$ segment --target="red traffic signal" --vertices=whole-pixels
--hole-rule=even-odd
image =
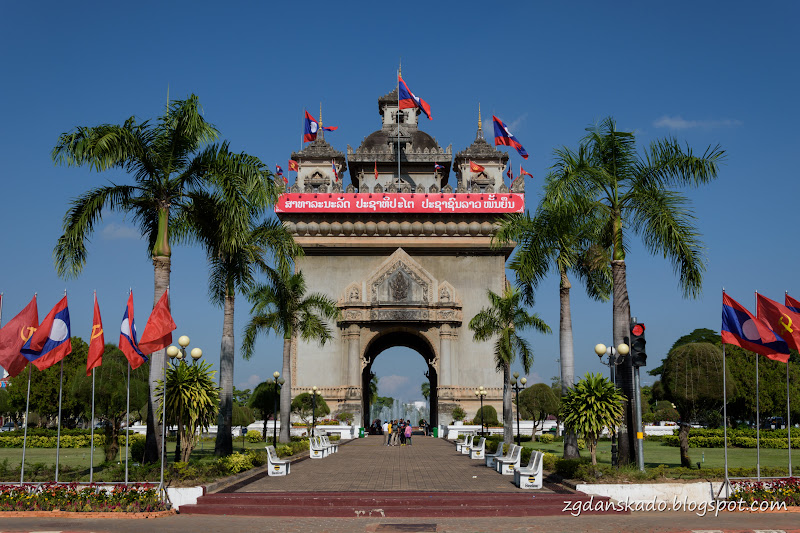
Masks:
[[[643,334],[645,330],[645,325],[641,323],[638,323],[633,325],[631,329],[631,333],[636,336],[639,336]]]

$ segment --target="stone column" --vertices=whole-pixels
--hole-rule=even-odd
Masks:
[[[449,325],[450,324],[443,324],[440,329],[440,358],[439,365],[440,369],[439,382],[439,387],[443,386],[448,387],[453,385],[451,367],[451,341],[453,334]]]
[[[348,386],[358,388],[362,387],[361,374],[360,345],[360,329],[358,325],[353,324],[348,327],[346,337],[348,344],[348,377],[347,382]]]

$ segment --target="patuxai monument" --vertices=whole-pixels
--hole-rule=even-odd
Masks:
[[[291,386],[294,395],[316,385],[333,413],[349,411],[367,427],[370,423],[366,401],[372,363],[388,348],[400,346],[412,349],[426,360],[431,389],[430,423],[447,423],[450,411],[458,404],[472,417],[480,405],[473,391],[481,385],[488,390],[485,402],[502,412],[502,374],[495,370],[492,342],[474,342],[467,324],[488,303],[487,289],[501,294],[506,283],[505,263],[513,247],[490,247],[497,221],[505,214],[524,211],[524,179],[516,179],[509,188],[503,181],[509,156],[486,142],[480,118],[474,143],[455,153],[419,128],[422,111],[418,108],[401,109],[397,89],[378,99],[379,129],[367,135],[355,150],[348,144],[346,154],[327,143],[322,128],[314,124],[315,139],[290,157],[296,164],[296,180],[288,185],[275,210],[306,253],[296,264],[305,275],[308,292],[325,293],[337,301],[342,313],[333,330],[334,340],[322,346],[297,340],[292,348]]]

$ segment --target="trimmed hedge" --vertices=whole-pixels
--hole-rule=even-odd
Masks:
[[[690,434],[688,439],[690,448],[722,448],[724,445],[724,436],[706,436]],[[728,437],[728,447],[749,448],[757,448],[757,441],[755,437],[751,437],[738,435],[733,435]],[[788,443],[785,435],[783,439],[779,438],[769,437],[760,439],[760,445],[762,448],[775,449],[788,449]],[[666,446],[680,447],[679,436],[663,436],[662,441]],[[800,449],[800,437],[796,438],[792,437],[792,449]]]

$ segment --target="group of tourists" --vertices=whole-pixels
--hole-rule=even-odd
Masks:
[[[399,446],[412,445],[412,432],[413,428],[410,420],[401,420],[384,421],[382,428],[384,436],[384,444],[388,446]]]

